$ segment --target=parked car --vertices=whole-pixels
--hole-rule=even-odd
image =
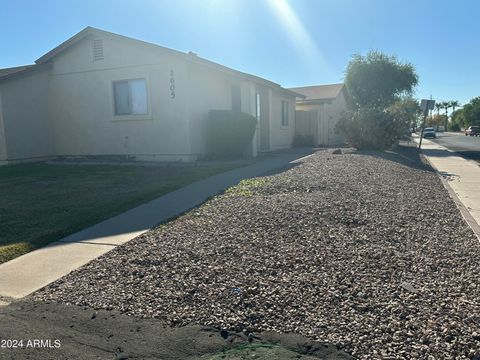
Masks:
[[[425,128],[423,132],[423,137],[426,138],[436,138],[436,133],[434,128],[428,127],[430,128]]]
[[[480,126],[469,126],[465,131],[465,136],[480,136]]]

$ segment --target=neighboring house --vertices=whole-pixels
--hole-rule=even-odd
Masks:
[[[259,120],[255,137],[247,152],[254,157],[258,151],[269,151],[291,147],[295,129],[295,99],[302,96],[277,84],[259,77],[234,70],[201,58],[193,53],[185,53],[93,28],[88,27],[36,60],[32,65],[0,70],[0,163],[7,163],[64,156],[125,156],[139,160],[164,161],[194,161],[206,154],[202,122],[211,109],[234,109],[256,116]]]
[[[335,126],[342,112],[347,110],[347,102],[348,96],[344,84],[333,84],[329,85],[324,85],[301,87],[292,88],[289,90],[303,94],[305,98],[296,100],[296,133],[299,138],[310,138],[313,142],[313,146],[327,146],[342,143],[344,139],[335,132]]]

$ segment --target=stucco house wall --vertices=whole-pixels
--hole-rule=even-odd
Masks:
[[[237,85],[240,89],[241,99],[241,111],[249,114],[254,115],[252,90],[254,86],[253,82],[245,81],[237,77],[228,74],[220,73],[203,65],[194,62],[187,65],[188,81],[188,86],[186,90],[189,101],[187,107],[188,111],[187,116],[189,120],[191,145],[192,153],[199,157],[204,156],[207,150],[205,142],[204,129],[204,122],[210,110],[232,110],[232,87]]]
[[[297,94],[265,79],[237,71],[201,58],[192,53],[185,53],[88,27],[37,60],[35,65],[0,70],[0,158],[2,162],[51,156],[124,156],[138,160],[161,161],[194,161],[206,154],[203,122],[211,109],[232,109],[232,87],[239,88],[241,97],[241,111],[256,116],[256,90],[261,87],[268,96],[262,104],[265,117],[264,128],[259,127],[245,153],[255,157],[261,133],[268,136],[270,142],[264,150],[269,151],[292,146],[294,132],[294,101]],[[115,81],[130,81],[145,80],[147,92],[147,114],[116,115],[114,85]],[[282,100],[289,102],[289,126],[281,127]],[[124,87],[122,101],[128,112],[132,91],[129,84]]]
[[[40,159],[52,156],[54,152],[52,145],[48,112],[48,100],[49,78],[47,68],[42,70],[27,73],[13,79],[8,79],[0,82],[0,160],[20,160],[28,158]]]
[[[305,124],[299,124],[302,132],[298,135],[314,135],[315,146],[320,145],[324,146],[340,144],[344,141],[343,137],[335,133],[335,127],[343,111],[347,110],[347,100],[345,96],[345,91],[342,84],[337,84],[333,85],[327,85],[324,87],[338,86],[337,91],[333,97],[328,96],[325,98],[315,98],[310,89],[304,93],[310,95],[306,101],[300,100],[296,101],[296,111],[311,111],[316,118],[316,123],[309,126]],[[310,134],[304,133],[307,128],[313,129],[314,133]],[[322,86],[314,86],[310,88],[316,88],[321,89],[317,92],[322,93]],[[296,91],[302,93],[304,88],[292,88]],[[328,94],[332,92],[327,89]]]
[[[126,155],[145,160],[190,161],[191,155],[186,107],[188,102],[186,65],[184,60],[157,49],[116,37],[102,36],[104,52],[104,60],[93,61],[92,43],[93,37],[86,38],[70,49],[54,58],[51,76],[51,100],[50,104],[56,154],[65,156],[82,155]],[[126,115],[116,116],[114,112],[113,81],[145,78],[147,86],[147,97],[148,115]],[[174,82],[175,94],[173,98],[170,88],[172,78]]]

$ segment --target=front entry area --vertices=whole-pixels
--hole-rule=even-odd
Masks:
[[[268,93],[266,89],[259,87],[256,90],[255,100],[256,102],[256,117],[258,122],[257,127],[258,132],[259,130],[259,135],[257,139],[257,146],[260,151],[269,151],[270,147],[270,139],[269,118]]]

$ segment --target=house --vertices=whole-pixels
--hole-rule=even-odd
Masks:
[[[290,147],[293,142],[295,127],[295,100],[302,95],[263,78],[238,71],[204,59],[193,53],[185,53],[94,28],[87,27],[38,59],[35,64],[0,70],[0,164],[73,156],[118,156],[147,161],[195,161],[206,154],[205,139],[201,122],[211,109],[232,109],[255,115],[259,121],[254,138],[247,151],[254,157],[258,151],[270,151]]]
[[[335,84],[291,88],[289,89],[306,97],[297,99],[296,106],[296,134],[298,138],[308,139],[315,146],[326,146],[335,145],[343,142],[344,140],[341,136],[335,133],[335,126],[342,112],[347,110],[347,101],[348,97],[345,85],[341,83]]]

